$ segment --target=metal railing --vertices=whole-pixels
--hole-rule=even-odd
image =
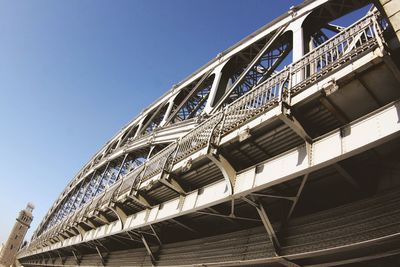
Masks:
[[[226,107],[223,126],[221,128],[221,134],[225,134],[235,129],[247,121],[257,116],[269,108],[277,104],[282,96],[284,90],[287,89],[289,73],[288,70],[283,70],[267,80],[242,97],[238,99]]]
[[[377,35],[375,20],[375,16],[368,16],[352,25],[336,35],[320,46],[306,54],[302,59],[292,64],[290,73],[292,84],[291,94],[297,93],[310,84],[331,72],[332,70],[341,66],[354,57],[366,50],[377,44],[376,35]]]
[[[150,158],[150,159],[147,163],[146,161],[146,166],[147,166],[141,179],[144,181],[164,171],[167,164],[168,159],[170,158],[175,151],[177,146],[177,143],[172,143],[154,156]]]
[[[131,190],[132,187],[136,187],[135,186],[140,180],[146,167],[145,165],[141,165],[141,166],[137,168],[123,177],[123,180],[121,185],[118,189],[118,191],[117,195],[120,196]]]
[[[294,62],[281,71],[257,86],[249,92],[236,100],[189,132],[178,141],[171,144],[151,158],[141,166],[126,175],[107,192],[105,192],[106,198],[95,197],[91,203],[86,203],[79,211],[83,209],[90,213],[99,207],[99,200],[106,199],[100,204],[103,205],[112,198],[116,198],[137,187],[140,183],[165,171],[169,171],[174,164],[187,158],[194,153],[206,147],[215,136],[225,135],[270,109],[276,106],[289,95],[297,94],[335,69],[349,61],[356,56],[377,46],[381,37],[381,24],[377,23],[377,14],[370,14],[339,33],[314,50],[308,53],[298,61]]]
[[[205,121],[196,128],[189,132],[187,135],[183,136],[179,142],[176,155],[174,161],[174,163],[178,162],[199,150],[207,145],[208,141],[210,138],[213,130],[219,122],[220,123],[223,117],[223,113],[218,113]]]

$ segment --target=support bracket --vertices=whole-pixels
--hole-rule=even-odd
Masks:
[[[308,143],[310,143],[311,144],[313,140],[298,120],[294,116],[292,111],[292,107],[288,104],[284,102],[282,102],[281,107],[282,111],[279,117],[285,124],[289,127],[299,136]]]
[[[165,176],[160,179],[159,180],[159,181],[161,184],[183,196],[187,195],[187,193],[176,179],[170,174],[166,174]]]
[[[77,251],[76,253],[73,249],[72,252],[72,253],[75,259],[77,265],[79,266],[81,262],[82,256],[78,254],[77,256]]]
[[[77,222],[74,226],[82,237],[83,237],[83,236],[86,232],[86,230],[78,223]]]
[[[83,223],[89,227],[93,229],[97,228],[89,217],[87,217],[83,219],[82,222]]]
[[[99,211],[97,211],[94,216],[95,217],[101,221],[101,222],[105,224],[109,224],[111,222]]]
[[[312,147],[313,139],[296,118],[294,115],[292,111],[292,107],[287,103],[285,102],[280,103],[282,112],[281,113],[281,114],[277,116],[290,128],[300,137],[305,141],[306,149],[308,157],[308,162],[310,167],[312,164]]]
[[[267,232],[269,238],[274,248],[275,254],[278,256],[280,252],[280,247],[281,249],[280,243],[270,220],[261,202],[256,201],[256,202],[245,197],[241,198],[249,204],[254,207],[255,207],[261,219],[265,229]]]
[[[307,182],[309,176],[308,172],[303,178],[300,185],[294,200],[293,201],[293,202],[286,218],[286,222],[288,221],[293,213],[298,201],[303,190],[306,182]]]
[[[211,148],[207,156],[221,171],[228,185],[229,190],[229,194],[232,194],[233,192],[234,187],[236,179],[236,171],[230,162],[220,153],[218,153],[216,148]]]
[[[107,265],[106,264],[106,258],[101,252],[97,245],[96,244],[95,248],[101,260],[103,266]]]
[[[133,194],[128,195],[127,198],[131,200],[136,203],[137,203],[146,208],[150,208],[151,206],[151,205],[145,197],[141,195],[138,191],[134,191],[136,192]]]
[[[153,264],[156,262],[156,258],[149,245],[143,234],[140,234],[141,239],[150,257]]]
[[[115,204],[111,206],[108,206],[108,210],[109,209],[115,214],[116,214],[121,223],[121,227],[123,230],[123,228],[128,217],[128,216],[125,212],[118,204]]]
[[[57,250],[57,253],[61,261],[62,265],[64,265],[66,261],[67,257],[66,256],[64,257],[63,258],[59,250]]]

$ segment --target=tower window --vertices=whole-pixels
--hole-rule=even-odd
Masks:
[[[14,249],[13,248],[13,245],[11,243],[10,250]]]
[[[21,224],[19,227],[19,231],[22,227],[22,226]]]
[[[15,238],[16,240],[18,237],[18,235],[16,235]]]

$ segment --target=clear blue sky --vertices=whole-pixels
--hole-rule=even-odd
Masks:
[[[34,221],[29,236],[67,183],[96,151],[124,125],[174,84],[185,77],[222,51],[300,2],[300,0],[267,1],[263,0],[249,0],[165,1],[159,0],[101,1],[87,0],[50,1],[35,0],[31,1],[0,1],[0,181],[0,243],[5,241],[17,214],[30,201],[35,202]]]

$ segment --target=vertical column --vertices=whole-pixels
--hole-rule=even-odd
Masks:
[[[170,98],[168,102],[168,106],[166,111],[163,117],[163,119],[161,123],[160,122],[160,127],[164,126],[167,120],[171,113],[174,103],[175,97],[178,95],[176,94]]]
[[[222,70],[225,65],[228,61],[225,62],[216,67],[211,75],[214,74],[215,76],[212,86],[210,90],[209,96],[206,103],[204,110],[205,113],[208,114],[211,112],[212,108],[212,103],[214,102],[217,92],[222,74]]]
[[[306,19],[308,15],[304,15],[290,23],[287,30],[288,30],[292,31],[293,35],[293,41],[292,46],[293,44],[292,57],[292,62],[295,62],[301,59],[304,55],[304,36],[303,23],[305,19]],[[291,77],[292,81],[291,85],[294,85],[302,81],[304,77],[304,71],[298,71]],[[296,16],[296,12],[294,12],[290,14],[294,17]]]
[[[292,60],[293,62],[299,60],[304,54],[304,38],[302,24],[303,20],[297,20],[292,24],[293,40],[293,56]]]

